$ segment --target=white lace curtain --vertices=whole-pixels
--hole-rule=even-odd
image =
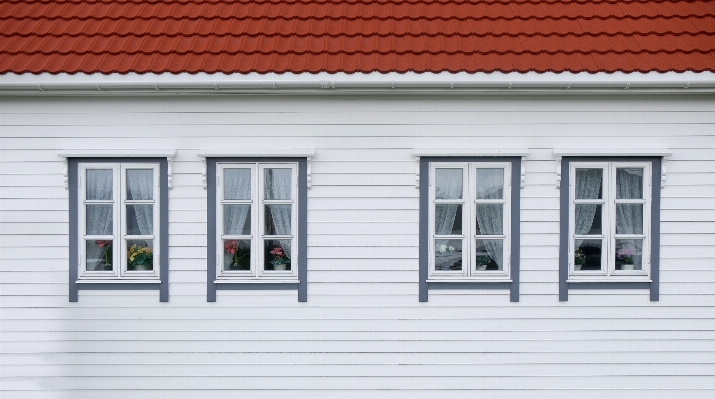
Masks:
[[[436,169],[435,196],[436,199],[457,199],[462,198],[462,190],[463,184],[462,169]],[[453,229],[458,207],[460,205],[454,204],[441,204],[435,207],[435,235],[451,235]]]
[[[503,199],[504,178],[503,169],[478,169],[477,184],[477,199]],[[492,235],[503,234],[503,204],[478,204],[476,213],[477,219],[481,233],[485,235]],[[482,240],[489,256],[496,262],[500,269],[502,269],[503,261],[503,244],[502,240]]]
[[[113,205],[109,204],[90,204],[86,206],[86,235],[113,235]],[[113,200],[113,170],[86,170],[86,200]],[[101,259],[105,249],[94,245],[88,245],[87,250],[86,259]]]
[[[224,169],[224,199],[229,200],[247,200],[251,199],[251,169]],[[229,235],[241,235],[245,234],[244,229],[250,210],[250,205],[226,205],[224,208],[224,234]]]
[[[575,188],[576,194],[576,199],[597,199],[601,188],[603,173],[603,169],[576,169],[576,184]],[[585,235],[591,230],[598,205],[592,204],[579,204],[575,210],[575,229],[574,231],[576,235]],[[580,246],[584,240],[575,240],[576,248]]]
[[[126,172],[126,178],[128,189],[128,200],[153,200],[153,170],[149,169],[128,169]],[[154,235],[153,212],[153,205],[134,205],[135,217],[141,235]],[[146,240],[148,247],[153,248],[153,240]]]
[[[616,198],[621,199],[643,199],[642,183],[643,175],[642,169],[633,169],[617,168],[616,177]],[[618,204],[616,208],[617,209],[616,222],[616,230],[617,234],[643,234],[643,210],[642,205],[630,204]]]
[[[265,191],[264,196],[266,200],[276,200],[291,199],[291,185],[292,169],[265,169]],[[291,228],[291,205],[273,204],[268,206],[272,219],[274,228],[277,235],[289,235],[292,233]],[[279,240],[280,244],[288,258],[291,259],[291,240]]]

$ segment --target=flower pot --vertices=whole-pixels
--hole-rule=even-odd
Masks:
[[[280,263],[282,264],[274,264],[273,266],[274,270],[278,271],[282,271],[286,270],[286,266],[288,266],[284,263]]]
[[[477,265],[476,268],[478,271],[483,271],[487,269],[487,265],[485,264],[481,264],[483,265]]]
[[[576,271],[580,271],[582,267],[583,266],[578,264],[574,266],[574,268]]]
[[[621,266],[621,270],[633,270],[635,269],[635,265],[632,263],[628,264],[622,264]]]
[[[135,265],[134,268],[135,271],[141,271],[150,270],[149,265],[145,264],[141,264],[143,265]]]

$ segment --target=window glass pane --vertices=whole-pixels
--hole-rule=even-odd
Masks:
[[[616,234],[643,234],[643,204],[616,204]]]
[[[643,240],[639,239],[628,239],[626,240],[616,239],[616,257],[615,262],[616,266],[616,270],[643,270],[642,259],[642,254]]]
[[[503,270],[503,240],[476,240],[476,254],[475,263],[477,271],[488,270]]]
[[[486,169],[478,168],[476,177],[477,181],[476,186],[476,191],[477,199],[503,199],[504,181],[504,169],[500,168],[492,169]]]
[[[153,205],[126,205],[126,223],[127,221],[126,232],[127,235],[154,235],[153,224]]]
[[[128,200],[153,200],[153,169],[127,169],[126,172],[127,192],[126,196]]]
[[[264,196],[266,200],[286,200],[291,199],[291,183],[292,169],[279,168],[272,168],[268,169],[265,169],[265,191]]]
[[[603,169],[598,169],[576,169],[576,185],[575,187],[576,199],[603,199],[602,190]]]
[[[643,168],[616,168],[616,199],[643,199]]]
[[[292,240],[265,240],[264,251],[264,257],[265,261],[264,266],[264,270],[285,271],[291,271],[291,254]]]
[[[224,235],[251,235],[251,205],[246,204],[244,205],[227,204],[223,206],[223,212]]]
[[[86,205],[86,235],[113,235],[113,205]]]
[[[462,235],[462,204],[439,204],[435,206],[435,234],[440,235]]]
[[[224,169],[224,200],[251,200],[251,169],[245,168],[230,168]]]
[[[132,271],[148,271],[153,270],[153,240],[127,240],[127,270]]]
[[[265,205],[265,220],[264,233],[267,235],[292,235],[291,223],[292,205],[279,205],[275,204],[273,205]]]
[[[113,171],[110,169],[86,169],[86,200],[113,200]]]
[[[575,248],[574,260],[575,270],[601,270],[601,264],[602,242],[601,240],[575,240]]]
[[[462,239],[458,240],[435,240],[435,270],[439,271],[458,270],[462,270]]]
[[[227,271],[232,270],[243,270],[245,271],[250,270],[251,246],[251,240],[224,240],[224,253],[223,270]]]
[[[113,240],[86,240],[86,271],[113,271]]]
[[[476,235],[492,235],[503,234],[503,204],[476,204]]]
[[[575,229],[574,231],[576,235],[602,235],[602,205],[586,204],[575,204]]]
[[[462,199],[463,191],[463,169],[455,169],[437,168],[435,171],[435,199]]]

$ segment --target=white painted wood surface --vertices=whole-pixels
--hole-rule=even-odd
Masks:
[[[296,97],[178,96],[174,97],[32,98],[0,98],[0,395],[4,398],[193,398],[206,395],[215,398],[430,398],[444,396],[459,398],[607,398],[619,396],[711,398],[715,393],[715,101],[712,97],[426,97]],[[450,147],[528,149],[525,187],[521,192],[521,302],[510,303],[507,291],[431,291],[428,303],[418,303],[418,195],[412,149]],[[567,303],[558,302],[559,193],[556,187],[554,148],[580,147],[592,149],[666,148],[673,152],[661,201],[661,301],[650,303],[647,290],[572,290]],[[312,189],[308,191],[308,303],[299,303],[294,291],[219,291],[217,303],[206,303],[206,192],[202,188],[200,152],[218,148],[262,148],[279,144],[281,148],[314,148]],[[63,187],[61,152],[138,149],[175,148],[173,188],[169,193],[170,302],[159,304],[157,291],[80,291],[79,303],[68,303],[68,193]]]

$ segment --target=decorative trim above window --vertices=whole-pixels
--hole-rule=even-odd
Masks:
[[[167,174],[167,185],[168,189],[173,189],[173,160],[176,154],[176,150],[94,150],[90,151],[82,151],[62,152],[57,155],[63,159],[64,165],[64,186],[67,191],[69,188],[68,178],[69,172],[68,158],[166,158],[168,167]]]
[[[82,155],[78,157],[65,157],[68,165],[69,207],[70,233],[69,238],[69,302],[78,302],[78,290],[159,290],[162,303],[168,301],[168,174],[169,162],[163,153],[161,157],[91,157],[86,154],[62,154],[67,155]]]
[[[665,189],[666,171],[666,162],[672,155],[672,151],[665,149],[621,149],[609,150],[597,149],[593,150],[579,149],[553,149],[553,153],[556,158],[556,176],[557,174],[556,185],[557,190],[561,186],[562,172],[561,165],[563,157],[653,157],[661,157],[661,164],[660,187]]]
[[[227,151],[223,150],[209,150],[201,151],[197,154],[202,160],[202,177],[203,189],[207,190],[207,169],[206,158],[243,158],[247,157],[256,158],[274,158],[278,157],[305,158],[307,161],[307,187],[309,190],[312,186],[312,160],[315,155],[315,149],[258,149],[231,150]]]
[[[427,302],[429,289],[509,289],[511,302],[518,302],[519,291],[520,223],[520,175],[513,172],[522,170],[522,156],[478,157],[444,157],[420,156],[420,254],[419,293],[420,301]]]
[[[294,289],[298,291],[298,301],[307,302],[307,161],[306,157],[209,157],[204,158],[206,164],[207,192],[207,302],[216,302],[216,290],[255,289]]]
[[[651,301],[657,301],[659,297],[660,191],[662,156],[625,156],[564,156],[560,169],[567,183],[560,186],[559,300],[567,302],[569,289],[649,289]]]
[[[463,148],[444,148],[440,149],[437,148],[433,149],[413,149],[413,155],[416,159],[416,173],[415,188],[420,189],[420,158],[423,157],[521,157],[520,180],[519,188],[523,189],[525,185],[525,160],[530,154],[529,149],[493,149],[477,148],[473,149]]]

